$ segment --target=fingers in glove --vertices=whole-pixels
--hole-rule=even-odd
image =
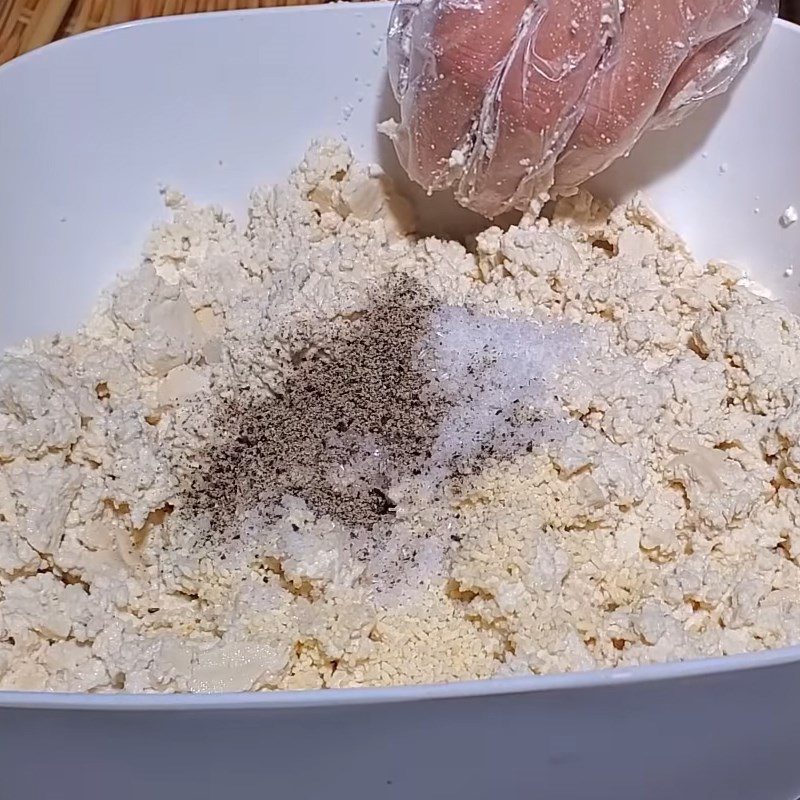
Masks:
[[[549,188],[552,182],[552,169],[556,159],[579,120],[591,78],[608,52],[609,44],[619,29],[619,8],[616,0],[561,0],[555,3],[532,3],[521,18],[512,47],[489,85],[478,116],[474,123],[468,149],[464,154],[464,168],[456,188],[456,195],[463,204],[487,216],[494,216],[513,207],[524,208],[536,194]]]
[[[527,0],[423,0],[415,3],[401,2],[395,7],[390,28],[390,76],[400,107],[400,124],[394,135],[398,157],[411,178],[430,190],[448,186],[454,179],[451,154],[466,147],[488,88],[499,65],[503,62],[512,46],[521,17],[529,4]]]
[[[586,112],[556,166],[555,177],[556,191],[566,193],[605,168],[614,160],[628,152],[648,125],[682,64],[707,41],[741,25],[752,13],[754,0],[727,0],[710,3],[706,0],[667,4],[661,0],[635,0],[629,4],[623,17],[616,65],[599,75],[590,89]]]
[[[777,0],[761,0],[749,19],[742,25],[724,34],[695,50],[679,69],[669,86],[654,117],[648,127],[654,129],[668,128],[679,123],[707,100],[726,91],[746,63],[753,48],[763,39],[778,10]]]

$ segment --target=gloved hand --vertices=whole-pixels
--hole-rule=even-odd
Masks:
[[[389,72],[402,117],[392,133],[399,158],[412,179],[431,191],[452,185],[459,202],[489,217],[512,208],[523,208],[550,195],[566,194],[628,152],[646,129],[671,126],[706,99],[725,90],[747,60],[749,51],[762,39],[777,11],[777,0],[397,0],[389,31]]]

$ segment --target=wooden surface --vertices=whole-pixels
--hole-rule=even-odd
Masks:
[[[0,63],[58,38],[108,25],[132,20],[165,15],[292,5],[309,5],[326,0],[0,0]]]

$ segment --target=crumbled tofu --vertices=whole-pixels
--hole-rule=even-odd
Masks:
[[[140,267],[111,286],[84,327],[72,335],[27,343],[0,356],[0,688],[92,692],[210,692],[388,685],[592,669],[740,653],[800,643],[800,320],[778,303],[755,295],[729,266],[697,263],[638,199],[611,211],[582,193],[557,205],[551,221],[529,217],[506,230],[489,226],[469,251],[457,242],[413,237],[413,214],[382,174],[360,167],[340,142],[316,144],[286,184],[254,191],[245,229],[219,209],[197,207],[175,191],[164,195],[174,217],[152,234]]]
[[[782,213],[780,218],[780,222],[783,227],[789,227],[798,221],[798,211],[793,205],[789,205]]]

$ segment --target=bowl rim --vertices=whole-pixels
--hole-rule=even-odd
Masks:
[[[137,694],[133,693],[103,694],[0,690],[0,709],[23,709],[89,711],[222,711],[236,709],[316,708],[343,705],[371,705],[548,692],[584,691],[602,687],[625,686],[719,675],[746,670],[772,668],[800,662],[800,644],[777,649],[679,662],[599,669],[583,672],[508,677],[435,684],[383,687],[366,687],[203,694]],[[63,49],[80,47],[87,39],[119,35],[121,31],[146,29],[152,26],[184,26],[194,24],[201,18],[206,25],[218,19],[265,13],[291,15],[361,13],[387,8],[386,0],[370,0],[354,6],[348,3],[308,6],[294,6],[188,14],[131,21],[86,32],[54,42],[25,54],[0,66],[0,79],[9,80],[15,73]],[[773,24],[797,35],[800,47],[800,26],[778,18]]]
[[[43,57],[47,57],[57,51],[77,45],[94,38],[116,35],[130,29],[144,29],[152,27],[184,26],[199,23],[212,24],[216,21],[253,15],[283,15],[332,14],[362,14],[377,10],[388,11],[388,0],[359,0],[357,5],[345,0],[330,2],[326,0],[317,0],[317,4],[307,5],[289,5],[244,9],[225,10],[210,12],[195,12],[137,19],[96,28],[54,40],[0,64],[0,77],[4,77],[9,73]]]
[[[445,683],[384,687],[357,687],[302,690],[283,690],[251,692],[143,694],[132,693],[102,694],[10,690],[0,691],[0,708],[88,711],[222,711],[234,709],[253,709],[317,708],[344,705],[380,705],[434,700],[439,701],[548,692],[584,692],[588,690],[711,677],[747,670],[773,668],[800,662],[800,644],[779,649],[671,663],[609,668],[581,672],[496,678]]]

